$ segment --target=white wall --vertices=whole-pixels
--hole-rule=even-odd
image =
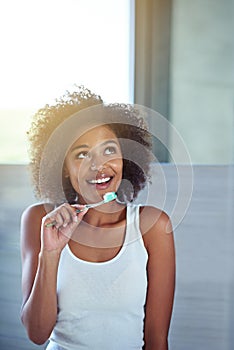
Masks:
[[[170,111],[171,121],[181,134],[189,150],[193,163],[228,163],[233,160],[234,116],[234,69],[233,65],[234,61],[233,18],[233,0],[173,0],[171,56],[171,92]]]

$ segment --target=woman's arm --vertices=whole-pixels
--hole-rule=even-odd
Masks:
[[[168,335],[172,311],[175,285],[175,252],[173,236],[171,224],[169,217],[164,213],[155,208],[150,207],[145,210],[143,222],[143,232],[146,232],[143,237],[147,251],[149,256],[147,268],[148,278],[148,287],[146,304],[145,327],[144,331],[145,343],[145,350],[168,350]],[[148,230],[150,220],[151,222],[151,226]]]
[[[22,285],[23,301],[21,313],[21,318],[23,323],[27,330],[29,338],[34,342],[38,344],[43,344],[49,337],[55,324],[57,316],[57,296],[56,292],[57,282],[57,273],[60,256],[62,250],[68,241],[72,231],[78,224],[77,216],[74,209],[68,205],[64,205],[47,215],[43,205],[29,207],[22,215],[21,230],[22,273]],[[56,219],[58,226],[46,227],[47,223]],[[79,214],[80,218],[85,214]],[[63,226],[66,221],[65,227]]]

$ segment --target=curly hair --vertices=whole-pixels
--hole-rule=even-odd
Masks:
[[[91,126],[94,121],[101,122],[101,125],[106,124],[115,134],[119,140],[123,158],[123,179],[117,193],[118,199],[122,202],[132,202],[137,196],[139,191],[144,188],[146,183],[150,178],[149,174],[151,158],[151,137],[144,120],[139,111],[131,105],[127,104],[104,104],[100,96],[96,95],[82,86],[78,86],[74,92],[67,91],[62,97],[56,100],[54,105],[47,105],[36,113],[33,117],[32,123],[28,133],[29,146],[30,168],[36,197],[44,201],[57,205],[65,201],[69,203],[73,203],[77,200],[77,196],[69,180],[63,172],[64,158],[68,150],[68,142],[71,144],[76,129],[81,129],[83,124]],[[73,118],[74,122],[66,129],[67,125]],[[85,112],[82,124],[81,112]],[[87,111],[90,110],[89,114],[90,118],[87,118]],[[67,141],[63,142],[67,137]]]
[[[123,172],[122,176],[123,180],[117,192],[119,200],[125,202],[131,202],[136,198],[140,190],[142,190],[150,179],[150,163],[153,158],[152,155],[152,139],[145,120],[141,114],[140,110],[129,104],[116,104],[118,103],[105,106],[108,123],[107,124],[115,134],[119,140],[123,158]]]

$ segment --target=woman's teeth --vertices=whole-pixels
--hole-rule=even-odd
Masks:
[[[100,184],[105,183],[109,181],[110,181],[111,178],[109,177],[106,177],[106,178],[91,180],[87,181],[91,184]]]

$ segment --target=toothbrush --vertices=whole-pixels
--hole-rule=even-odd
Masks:
[[[84,211],[86,209],[94,208],[101,205],[105,203],[107,203],[117,198],[117,194],[114,192],[108,192],[103,196],[103,200],[99,202],[91,204],[86,204],[84,207],[84,209],[77,209],[76,212],[78,213]]]
[[[87,209],[94,208],[101,205],[109,202],[116,199],[117,197],[117,196],[116,192],[108,192],[103,196],[103,200],[99,202],[90,204],[86,204],[83,209],[78,209],[77,208],[76,213],[79,213]],[[54,221],[52,222],[47,224],[46,227],[56,226],[56,221]]]

